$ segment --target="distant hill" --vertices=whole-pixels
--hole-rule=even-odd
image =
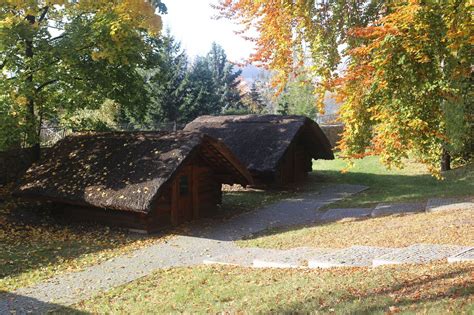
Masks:
[[[247,82],[251,83],[257,79],[261,74],[267,72],[265,69],[256,67],[257,66],[252,65],[248,65],[244,67],[239,67],[240,70],[242,70],[242,74],[241,75]]]

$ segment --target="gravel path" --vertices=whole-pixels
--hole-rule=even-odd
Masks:
[[[98,293],[129,282],[149,274],[161,268],[198,265],[205,263],[228,264],[252,267],[300,268],[311,267],[354,266],[375,266],[383,264],[404,263],[420,263],[447,258],[450,262],[474,260],[473,248],[456,246],[417,244],[401,249],[393,249],[362,246],[355,246],[341,250],[306,248],[298,248],[286,250],[252,248],[240,249],[233,242],[244,237],[272,228],[339,220],[347,218],[360,218],[391,214],[402,214],[423,211],[424,205],[418,204],[382,204],[372,209],[361,208],[355,209],[332,209],[326,212],[316,211],[324,206],[366,189],[368,187],[353,185],[334,185],[323,190],[318,194],[307,194],[287,199],[261,209],[240,215],[223,222],[201,221],[189,225],[189,235],[177,236],[165,243],[155,244],[91,267],[79,272],[63,274],[31,287],[0,295],[0,314],[15,312],[21,314],[30,312],[37,313],[44,313],[61,305],[70,305],[91,297]],[[437,200],[428,204],[427,208],[444,207],[440,210],[462,209],[474,209],[472,201],[463,201],[461,208],[458,201],[449,201]],[[451,203],[456,203],[456,207],[448,207]]]
[[[128,255],[115,258],[95,266],[89,267],[82,271],[61,275],[34,286],[20,289],[5,297],[0,298],[0,314],[6,314],[13,309],[21,313],[33,310],[36,314],[48,311],[53,304],[69,305],[93,296],[99,292],[124,284],[147,275],[160,268],[196,265],[202,263],[203,259],[209,256],[229,252],[237,249],[233,243],[186,236],[179,236],[166,243],[156,244],[136,251]]]
[[[0,314],[9,313],[13,311],[20,313],[32,312],[43,313],[58,305],[69,305],[91,297],[100,292],[131,281],[149,274],[155,270],[161,268],[202,264],[206,258],[227,254],[237,249],[233,242],[245,236],[271,228],[316,222],[321,217],[321,212],[315,211],[322,207],[368,188],[364,186],[352,185],[334,185],[323,190],[318,194],[307,194],[285,200],[270,206],[234,217],[222,223],[203,227],[199,222],[190,226],[191,236],[178,236],[167,242],[153,245],[136,251],[126,256],[118,257],[95,266],[90,267],[80,272],[63,274],[31,287],[20,289],[12,293],[5,294],[0,297]]]
[[[271,228],[275,228],[313,223],[319,221],[324,212],[316,211],[322,207],[329,204],[343,199],[351,195],[358,193],[367,189],[369,187],[358,185],[343,185],[329,186],[318,193],[306,194],[286,199],[258,210],[242,214],[217,225],[212,225],[204,227],[199,223],[190,227],[191,235],[198,236],[217,240],[228,241],[234,241],[242,238]]]
[[[453,257],[465,252],[472,248],[466,246],[448,245],[426,244],[416,244],[390,252],[385,255],[380,256],[373,260],[373,265],[376,266],[391,264],[402,264],[406,263],[419,264],[443,259]]]
[[[237,249],[226,254],[204,259],[204,263],[209,264],[223,264],[257,268],[322,268],[345,267],[376,267],[389,264],[421,264],[443,260],[453,263],[458,262],[474,261],[474,248],[466,246],[427,244],[415,244],[410,246],[402,248],[391,248],[368,246],[356,246],[340,249],[314,248],[307,248],[303,247],[284,250],[257,248],[243,248]]]
[[[428,212],[450,211],[463,210],[474,210],[474,197],[470,197],[468,198],[447,198],[449,199],[443,198],[435,198],[429,199],[427,203],[426,210]]]

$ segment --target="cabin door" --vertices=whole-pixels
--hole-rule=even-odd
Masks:
[[[193,202],[192,171],[191,166],[183,170],[177,177],[175,181],[174,190],[174,201],[176,204],[173,208],[174,213],[172,215],[173,224],[176,225],[189,221],[193,219]]]

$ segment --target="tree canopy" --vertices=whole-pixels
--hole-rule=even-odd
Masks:
[[[161,37],[161,42],[159,46],[156,66],[144,74],[144,78],[148,88],[150,97],[148,106],[144,112],[144,118],[140,120],[150,127],[160,123],[175,122],[179,120],[181,115],[180,109],[188,92],[189,80],[188,68],[189,64],[187,55],[181,48],[180,43],[175,40],[169,32]]]
[[[153,129],[165,123],[186,123],[201,115],[217,115],[227,111],[242,108],[242,94],[238,88],[241,71],[235,69],[233,64],[229,62],[223,48],[214,42],[207,56],[198,56],[191,62],[185,52],[181,48],[179,43],[168,33],[160,37],[155,60],[155,64],[153,68],[141,71],[149,99],[143,106],[133,111],[128,108],[121,109],[121,120],[131,124],[136,128],[149,128]]]
[[[467,141],[472,143],[472,128],[473,122],[471,77],[472,55],[472,5],[466,0],[432,1],[413,0],[407,1],[346,1],[286,0],[280,1],[222,0],[217,7],[223,16],[233,19],[244,25],[244,30],[253,28],[257,31],[256,50],[251,59],[277,72],[275,83],[283,89],[287,81],[302,65],[314,79],[316,92],[321,107],[327,90],[336,90],[339,101],[343,102],[340,115],[345,127],[342,141],[339,146],[344,157],[357,158],[372,154],[379,154],[387,166],[400,166],[403,158],[409,154],[428,165],[434,175],[439,175],[438,166],[442,151],[460,152]]]
[[[164,13],[167,9],[160,0],[86,1],[69,1],[65,0],[43,1],[25,1],[1,0],[0,5],[0,113],[0,147],[16,145],[23,137],[27,144],[39,147],[39,131],[44,120],[54,120],[59,113],[65,115],[74,113],[79,108],[97,108],[107,99],[112,99],[124,106],[137,106],[143,98],[144,93],[137,67],[145,67],[151,62],[155,43],[152,39],[161,31],[161,17],[155,13]]]

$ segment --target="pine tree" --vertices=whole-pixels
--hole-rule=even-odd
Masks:
[[[317,115],[316,103],[317,99],[313,92],[314,92],[314,87],[310,78],[305,73],[301,73],[288,81],[282,94],[280,97],[279,107],[280,107],[279,112],[282,107],[280,105],[285,104],[286,114],[295,115],[303,115],[315,119]]]
[[[162,38],[162,43],[159,54],[158,63],[158,67],[152,71],[148,81],[148,86],[151,93],[151,102],[144,119],[145,124],[151,126],[161,122],[175,122],[179,120],[181,115],[180,108],[184,101],[188,86],[188,62],[186,53],[181,48],[180,43],[175,40],[169,32]]]
[[[232,108],[237,109],[242,107],[242,98],[238,86],[240,82],[239,78],[242,72],[242,70],[234,71],[234,67],[227,59],[226,53],[222,47],[216,43],[212,43],[211,49],[207,56],[210,69],[212,73],[212,78],[216,87],[216,93],[219,99],[219,106],[224,110]]]
[[[286,115],[290,114],[289,109],[289,104],[288,100],[286,96],[284,96],[279,100],[278,104],[277,113],[281,115]]]
[[[218,114],[221,112],[221,108],[217,91],[217,87],[214,81],[208,58],[206,57],[197,57],[189,73],[189,83],[184,101],[180,108],[181,116],[181,120],[186,121],[190,121],[199,116],[207,114]]]
[[[249,94],[250,101],[250,105],[252,112],[256,113],[260,113],[264,110],[265,104],[263,100],[262,96],[257,85],[257,82],[254,81],[251,86],[251,88]]]

